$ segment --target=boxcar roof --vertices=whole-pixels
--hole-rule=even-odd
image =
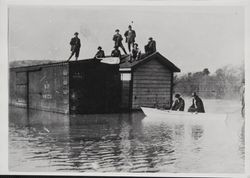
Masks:
[[[156,52],[147,56],[144,54],[142,54],[142,59],[137,61],[133,61],[132,63],[129,62],[130,58],[127,54],[127,56],[123,56],[121,60],[120,67],[121,69],[125,68],[129,68],[134,69],[140,66],[141,65],[146,63],[151,60],[155,59],[157,60],[165,66],[170,70],[173,72],[180,72],[180,69],[170,61],[158,52]]]
[[[176,66],[170,61],[158,52],[156,52],[154,53],[146,56],[145,54],[142,54],[142,59],[138,61],[134,61],[131,63],[129,62],[130,58],[130,56],[128,55],[123,55],[121,58],[120,69],[134,69],[145,63],[146,63],[151,60],[155,59],[159,61],[161,63],[167,68],[173,72],[180,72],[180,69]],[[24,71],[29,70],[36,69],[44,67],[49,67],[53,66],[64,65],[68,63],[88,62],[92,62],[93,59],[86,59],[84,60],[72,61],[68,62],[66,61],[54,62],[41,64],[22,66],[14,67],[10,67],[10,70]]]
[[[97,62],[92,59],[82,59],[84,60],[73,61],[75,60],[69,61],[60,61],[45,63],[35,64],[31,65],[31,64],[24,65],[11,67],[8,69],[15,71],[24,71],[37,70],[42,68],[49,67],[57,66],[66,65],[70,63],[88,63]],[[109,65],[111,64],[107,64],[105,65]]]

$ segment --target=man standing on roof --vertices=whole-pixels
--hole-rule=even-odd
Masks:
[[[194,112],[205,113],[205,111],[202,99],[195,93],[197,92],[193,92],[192,95],[192,105],[189,107],[188,112]]]
[[[171,110],[180,111],[184,111],[185,106],[185,102],[184,99],[179,95],[181,94],[175,94],[175,98],[176,98],[171,108]]]
[[[122,43],[122,41],[123,39],[121,34],[119,34],[119,29],[117,29],[115,30],[116,34],[113,36],[113,40],[115,43],[115,47],[119,48],[120,46],[126,55],[127,53]]]
[[[156,52],[156,42],[152,39],[154,38],[150,37],[147,45],[145,45],[145,53],[148,55],[153,53]]]
[[[121,57],[121,53],[117,46],[115,46],[113,51],[111,52],[111,56],[114,57],[119,57],[120,58]]]
[[[133,48],[130,55],[130,59],[129,62],[133,62],[135,60],[140,60],[141,54],[141,52],[139,48],[138,49],[138,44],[136,43],[134,43]]]
[[[68,62],[75,53],[76,60],[78,59],[81,45],[80,39],[78,38],[78,34],[80,33],[76,32],[74,33],[75,37],[72,38],[70,42],[71,48],[71,52],[72,52],[68,60],[67,60]]]
[[[124,35],[126,38],[126,43],[128,43],[128,47],[129,53],[131,50],[131,45],[133,48],[134,44],[136,35],[136,33],[133,29],[132,31],[132,26],[130,25],[129,24],[128,29],[125,33]]]
[[[96,52],[95,58],[104,58],[105,56],[105,55],[104,51],[103,51],[101,46],[100,46],[96,49],[98,49],[97,54]]]

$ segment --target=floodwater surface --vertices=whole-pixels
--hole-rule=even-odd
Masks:
[[[9,171],[42,172],[55,171],[72,172],[156,172],[179,173],[244,173],[244,121],[240,115],[240,101],[206,100],[204,102],[207,112],[216,113],[228,113],[227,120],[220,119],[203,122],[190,122],[184,119],[173,121],[174,120],[151,118],[145,117],[142,112],[136,112],[129,114],[75,115],[77,116],[70,116],[54,113],[31,110],[20,108],[10,107],[9,130]]]

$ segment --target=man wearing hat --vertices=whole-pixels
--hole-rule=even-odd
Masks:
[[[117,46],[115,46],[113,51],[112,49],[111,56],[114,57],[119,57],[120,58],[121,57],[121,53]]]
[[[138,44],[136,43],[134,43],[133,48],[130,55],[130,59],[129,62],[133,62],[135,60],[140,60],[141,54],[141,52],[139,48],[138,49]]]
[[[154,38],[150,37],[147,45],[145,45],[145,53],[148,55],[153,53],[156,52],[156,42],[152,39]]]
[[[98,49],[97,54],[96,52],[95,58],[104,58],[105,56],[105,55],[104,51],[103,51],[101,46],[100,46],[96,49]]]
[[[192,95],[192,105],[189,107],[188,112],[196,112],[205,113],[205,111],[202,99],[195,93],[197,92],[193,92]]]
[[[115,30],[116,34],[113,36],[113,40],[115,43],[115,47],[118,47],[119,48],[120,46],[126,55],[127,53],[122,43],[122,41],[123,39],[121,34],[119,34],[119,29],[117,29]]]
[[[179,95],[181,94],[175,94],[175,98],[176,98],[171,108],[171,110],[180,111],[184,111],[185,106],[185,102],[184,99]]]
[[[78,38],[78,34],[80,33],[76,32],[74,33],[75,37],[72,38],[70,42],[71,48],[71,52],[72,52],[68,60],[67,60],[68,62],[75,53],[76,60],[78,59],[79,55],[79,53],[81,45],[80,39]]]
[[[128,43],[128,47],[129,53],[131,50],[131,45],[133,48],[134,44],[136,35],[136,33],[133,29],[132,31],[132,26],[130,25],[129,24],[128,29],[125,33],[124,35],[126,38],[126,43]]]

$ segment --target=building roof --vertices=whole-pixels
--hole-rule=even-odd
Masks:
[[[98,61],[91,59],[85,59],[74,61],[76,60],[66,61],[48,61],[44,61],[40,60],[36,61],[35,60],[31,61],[28,60],[26,65],[24,64],[23,64],[19,66],[13,66],[9,68],[10,70],[19,71],[25,71],[40,70],[45,67],[57,66],[68,65],[70,63],[91,63],[96,62]],[[107,65],[111,65],[109,64],[104,64]]]
[[[157,60],[169,69],[170,71],[175,72],[180,72],[180,69],[176,66],[170,61],[158,52],[156,52],[154,53],[149,55],[143,54],[142,55],[141,59],[137,61],[133,61],[132,63],[129,62],[130,58],[130,56],[128,55],[124,55],[121,57],[121,61],[119,65],[120,67],[120,71],[125,71],[129,70],[130,71],[134,69],[135,69],[141,65],[146,63],[150,61],[151,60],[155,59]],[[10,67],[11,70],[24,70],[24,71],[29,69],[30,70],[49,66],[62,65],[70,63],[86,62],[93,61],[93,59],[84,59],[86,60],[70,61],[71,62],[66,61],[62,61],[52,62],[39,64],[20,66]]]
[[[146,63],[150,61],[151,60],[155,59],[157,60],[164,65],[170,70],[173,72],[180,72],[180,69],[176,66],[170,61],[158,52],[155,52],[155,53],[148,55],[142,54],[142,59],[141,59],[137,61],[129,62],[130,58],[130,56],[129,55],[123,56],[121,58],[120,69],[132,69],[132,70],[140,66],[141,65]]]

